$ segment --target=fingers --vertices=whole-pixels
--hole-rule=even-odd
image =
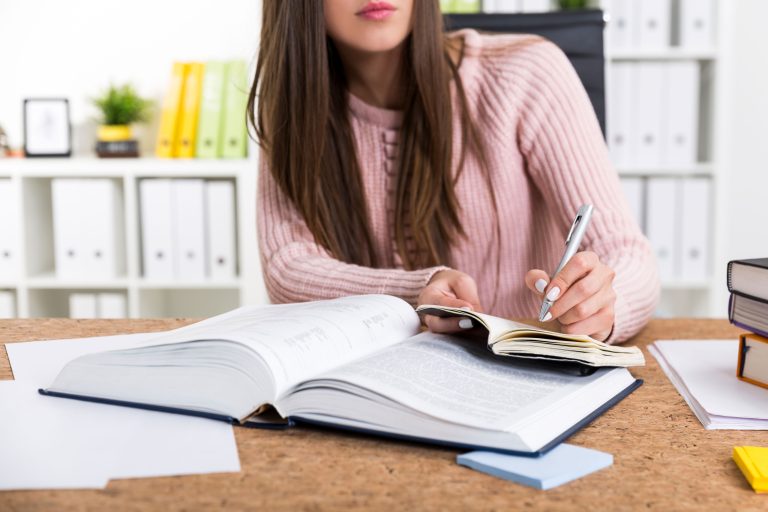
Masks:
[[[419,301],[420,305],[437,305],[456,308],[467,308],[474,309],[471,303],[465,300],[450,296],[439,290],[431,290],[426,288]]]
[[[469,275],[461,274],[451,283],[451,287],[457,298],[465,301],[469,303],[473,310],[477,311],[481,310],[480,302],[477,287],[475,281]]]
[[[602,292],[612,291],[613,270],[604,265],[599,266],[564,290],[550,309],[553,318],[559,318],[562,323],[572,323],[590,316],[606,305],[612,297],[604,294],[598,296],[602,303],[590,299]],[[561,318],[565,313],[570,313],[571,319]]]
[[[549,276],[545,271],[538,269],[534,269],[527,272],[525,276],[525,283],[528,288],[539,295],[542,295],[549,283]]]
[[[424,318],[425,324],[430,331],[437,333],[453,333],[463,331],[472,328],[472,323],[470,319],[466,318],[441,318],[429,315]]]
[[[584,251],[575,254],[565,266],[552,280],[546,289],[546,296],[551,300],[559,299],[568,289],[572,285],[592,270],[599,262],[599,258],[594,252]],[[555,312],[551,313],[555,318]]]
[[[602,309],[595,314],[581,321],[568,325],[562,326],[562,332],[568,334],[587,334],[600,341],[604,341],[610,334],[613,326],[615,314],[612,303],[610,306]]]
[[[595,253],[587,251],[576,254],[546,288],[546,296],[554,302],[549,311],[552,319],[557,319],[562,326],[563,332],[570,334],[587,334],[600,340],[607,338],[613,327],[615,316],[614,307],[616,295],[612,285],[615,274],[613,270],[600,262]],[[526,275],[526,284],[530,280]]]
[[[476,311],[482,311],[476,284],[472,276],[450,269],[439,271],[434,275],[427,286],[422,291],[417,301],[419,305],[431,304],[459,308],[466,308]],[[438,333],[454,333],[473,328],[471,319],[465,318],[440,318],[432,315],[428,315],[424,317],[424,324],[432,331]]]
[[[578,303],[558,317],[558,321],[564,326],[570,325],[584,320],[596,314],[607,306],[614,304],[616,298],[616,294],[612,287],[602,289],[594,295]]]

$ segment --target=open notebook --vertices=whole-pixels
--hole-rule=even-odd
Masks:
[[[68,362],[44,394],[212,417],[247,425],[272,425],[275,420],[289,424],[299,421],[415,440],[463,447],[532,454],[549,449],[635,389],[640,383],[624,368],[603,368],[586,377],[494,356],[483,343],[420,331],[419,317],[410,305],[394,296],[372,295],[298,304],[241,308],[185,328],[149,336],[134,348],[85,355]]]
[[[555,361],[578,364],[591,367],[618,366],[622,367],[641,366],[645,364],[644,356],[638,347],[626,347],[610,345],[596,340],[586,335],[564,334],[490,315],[462,309],[424,304],[417,309],[417,313],[444,317],[463,317],[472,319],[475,327],[480,329],[487,338],[488,347],[495,355],[523,358]]]

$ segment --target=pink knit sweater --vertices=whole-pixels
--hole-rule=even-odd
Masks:
[[[611,342],[622,342],[637,332],[651,316],[659,295],[657,272],[650,247],[633,218],[609,158],[598,123],[579,78],[562,52],[550,42],[529,36],[487,36],[470,30],[455,33],[466,41],[460,71],[472,115],[489,151],[488,162],[497,197],[501,237],[497,244],[491,201],[483,175],[475,159],[468,159],[456,187],[461,221],[467,235],[451,251],[452,267],[472,276],[477,282],[482,306],[491,314],[513,318],[535,317],[541,302],[524,284],[524,275],[530,268],[553,270],[563,253],[565,236],[580,204],[591,203],[596,207],[581,249],[596,251],[600,259],[615,270],[616,316]],[[258,227],[263,269],[268,291],[273,302],[297,302],[356,294],[381,293],[399,296],[412,304],[439,267],[405,271],[395,249],[392,213],[398,134],[402,113],[370,106],[350,95],[351,124],[357,148],[376,251],[383,268],[368,268],[340,262],[317,245],[300,215],[279,190],[266,167],[261,169],[258,202]],[[454,141],[460,141],[458,115],[454,115]],[[500,274],[495,262],[501,252]],[[455,162],[461,149],[455,148]]]

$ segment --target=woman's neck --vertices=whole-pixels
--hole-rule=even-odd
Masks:
[[[371,53],[361,52],[339,46],[338,50],[346,72],[348,85],[350,93],[367,103],[376,107],[399,110],[403,108],[404,87],[402,69],[402,64],[404,45],[401,45],[391,51]]]

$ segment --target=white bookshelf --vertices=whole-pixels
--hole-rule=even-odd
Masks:
[[[726,311],[721,292],[725,282],[719,267],[724,237],[722,216],[724,211],[724,185],[726,180],[722,166],[723,152],[721,145],[723,138],[723,129],[718,120],[723,116],[722,107],[725,103],[724,44],[724,31],[727,26],[732,2],[725,0],[716,0],[715,30],[714,41],[711,47],[690,49],[673,46],[662,49],[613,49],[606,30],[605,46],[607,94],[610,94],[612,64],[619,62],[661,61],[665,62],[694,61],[700,65],[699,146],[699,157],[697,162],[688,166],[666,166],[654,167],[626,165],[617,168],[619,175],[645,178],[664,177],[688,178],[705,177],[710,181],[711,209],[707,228],[709,251],[708,259],[709,275],[699,280],[669,279],[662,281],[662,298],[657,314],[661,316],[726,316]],[[611,22],[610,0],[596,0],[593,5],[606,11],[607,24]]]
[[[256,237],[256,186],[258,165],[255,159],[229,160],[140,158],[136,159],[100,159],[93,157],[18,159],[0,159],[0,179],[10,179],[18,203],[17,220],[21,235],[19,254],[21,265],[16,279],[9,282],[0,282],[0,289],[15,293],[17,316],[22,317],[51,317],[68,316],[68,297],[73,292],[117,292],[125,294],[129,317],[209,316],[249,303],[265,303],[267,299],[261,276]],[[238,267],[237,278],[229,280],[206,280],[195,282],[173,281],[156,282],[144,279],[141,274],[141,249],[138,194],[139,181],[145,178],[202,178],[231,180],[235,183],[236,196]],[[123,195],[123,219],[125,231],[126,268],[125,275],[105,280],[63,280],[57,277],[54,266],[51,194],[51,180],[56,178],[104,178],[116,180]]]

